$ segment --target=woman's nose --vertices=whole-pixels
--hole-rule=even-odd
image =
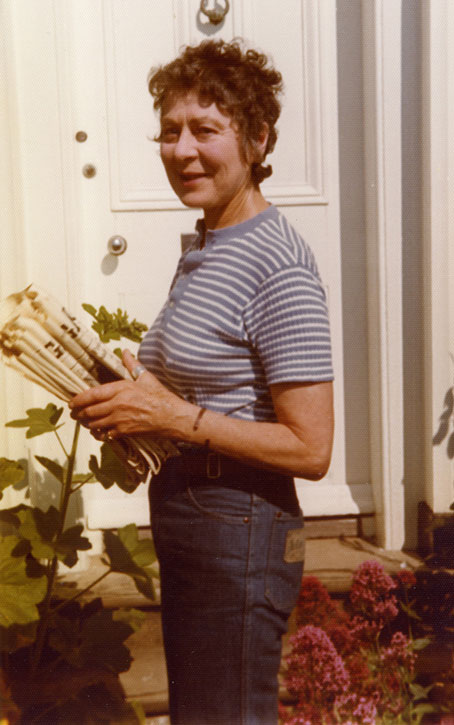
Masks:
[[[174,149],[174,154],[176,158],[181,159],[190,158],[196,156],[196,148],[195,144],[196,140],[192,133],[191,133],[189,129],[182,129],[177,142]]]

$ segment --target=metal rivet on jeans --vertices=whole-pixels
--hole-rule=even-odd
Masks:
[[[249,517],[244,517],[243,522],[245,523],[249,523]]]

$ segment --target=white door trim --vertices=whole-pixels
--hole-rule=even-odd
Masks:
[[[21,170],[16,73],[13,36],[12,0],[0,0],[0,26],[2,30],[0,41],[0,157],[2,161],[0,165],[0,186],[2,190],[0,201],[0,232],[1,246],[0,283],[0,299],[16,291],[25,285],[27,271],[22,220],[23,216],[22,194],[20,174]],[[2,412],[0,420],[0,456],[14,458],[25,455],[24,440],[3,426],[5,422],[21,415],[25,408],[24,388],[31,388],[18,375],[2,366],[0,378],[0,408]],[[2,502],[3,506],[13,505],[14,492],[9,487]]]
[[[401,250],[402,241],[401,188],[401,0],[367,0],[362,4],[363,20],[363,38],[365,133],[365,180],[368,280],[369,353],[371,454],[371,475],[377,513],[377,535],[382,546],[392,549],[400,549],[404,542],[403,431],[402,307]]]

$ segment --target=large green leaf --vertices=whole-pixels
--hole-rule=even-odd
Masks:
[[[155,599],[155,593],[153,579],[157,574],[156,568],[152,566],[156,561],[156,555],[152,539],[139,539],[136,524],[130,524],[118,530],[118,536],[110,531],[104,531],[104,539],[105,551],[109,558],[108,564],[112,571],[120,572],[129,576],[133,579],[138,590],[150,599]]]
[[[431,642],[430,638],[417,638],[419,639],[414,639],[412,642],[412,649],[416,651],[421,650],[428,646]]]
[[[80,649],[80,653],[87,663],[105,667],[110,670],[118,673],[128,670],[132,661],[131,655],[124,642],[134,631],[130,625],[123,621],[115,621],[112,610],[102,609],[83,623],[82,630],[83,640]]]
[[[18,428],[23,427],[29,428],[26,433],[26,438],[31,438],[44,433],[55,431],[64,424],[56,425],[63,411],[63,408],[57,408],[54,404],[50,403],[44,408],[31,408],[26,410],[27,418],[10,421],[5,424],[8,427]]]
[[[16,547],[18,540],[16,536],[8,536],[0,539],[0,626],[7,627],[13,624],[26,624],[40,618],[37,606],[45,597],[47,586],[47,578],[43,576],[33,578],[28,576],[25,558],[12,556],[12,551]]]
[[[4,489],[20,482],[24,477],[25,471],[19,462],[0,457],[0,499],[2,498]]]
[[[57,539],[55,546],[55,551],[57,555],[63,562],[66,566],[70,567],[74,566],[78,559],[77,555],[77,551],[82,550],[88,550],[92,548],[92,545],[87,537],[81,536],[83,530],[83,526],[78,524],[65,530]]]
[[[64,483],[65,469],[61,465],[54,461],[46,457],[36,455],[35,457],[41,465],[51,472],[54,477],[61,483]]]
[[[139,533],[135,524],[129,524],[117,530],[118,536],[130,554],[136,564],[140,567],[145,567],[156,562],[157,558],[154,545],[153,540],[149,538],[145,538],[139,539]]]
[[[0,511],[0,536],[4,537],[10,535],[17,535],[17,530],[20,525],[20,521],[14,509],[4,509]]]
[[[17,531],[22,540],[15,549],[14,553],[23,555],[30,553],[37,559],[51,559],[55,556],[71,568],[78,560],[77,551],[90,549],[92,545],[87,537],[81,536],[84,527],[79,524],[67,529],[62,533],[58,534],[60,526],[60,513],[53,505],[45,512],[39,509],[22,505],[14,510],[14,515],[18,522]]]
[[[19,533],[21,537],[29,542],[30,552],[36,559],[51,559],[54,555],[54,548],[51,542],[52,538],[52,533],[48,536],[44,537],[38,528],[34,509],[28,507],[19,513],[19,518],[21,522],[19,529]],[[50,515],[46,519],[51,520]]]
[[[125,467],[114,451],[111,445],[106,441],[100,448],[101,457],[100,464],[94,455],[91,456],[89,462],[89,468],[97,480],[102,484],[105,489],[109,488],[114,484],[118,485],[122,490],[128,493],[134,491],[137,487],[137,483],[131,482],[128,478]]]
[[[133,608],[130,609],[122,608],[121,609],[113,610],[113,619],[116,621],[121,621],[125,623],[132,628],[134,632],[138,631],[142,626],[144,622],[146,616],[144,611]]]
[[[89,468],[95,477],[103,486],[106,490],[116,483],[122,487],[126,478],[126,474],[124,468],[119,459],[115,454],[111,446],[104,442],[100,450],[101,457],[99,463],[95,455],[90,456],[89,464]]]
[[[62,609],[52,620],[49,641],[52,648],[59,652],[66,662],[78,669],[83,669],[89,667],[101,667],[106,670],[118,673],[128,669],[132,660],[130,653],[124,642],[136,629],[124,618],[117,618],[116,612],[104,608],[99,598],[85,605],[73,603]],[[135,614],[132,619],[137,619]]]
[[[15,624],[11,625],[7,628],[0,626],[0,651],[11,653],[21,648],[29,646],[35,641],[37,628],[38,620],[33,620],[35,621],[25,624]]]

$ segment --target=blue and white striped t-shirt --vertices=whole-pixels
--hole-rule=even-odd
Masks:
[[[214,411],[248,420],[276,421],[269,389],[269,384],[285,382],[324,381],[333,380],[329,323],[325,296],[313,254],[307,245],[276,207],[271,206],[253,218],[234,226],[206,232],[205,246],[200,250],[200,238],[196,240],[180,259],[167,301],[140,346],[139,360],[170,389],[185,399]],[[204,225],[198,222],[199,234]]]

